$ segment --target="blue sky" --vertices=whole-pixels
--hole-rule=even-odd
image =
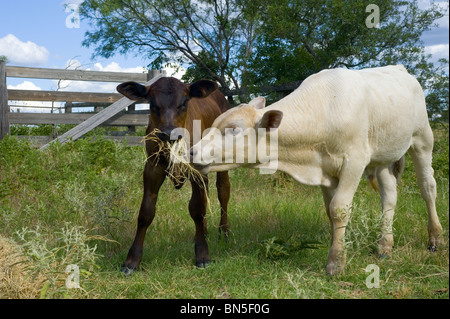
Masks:
[[[9,65],[57,68],[65,68],[71,59],[75,60],[74,65],[84,69],[114,71],[140,72],[150,62],[140,57],[117,55],[109,59],[99,58],[91,60],[93,48],[86,48],[81,45],[85,33],[89,28],[87,21],[81,21],[79,28],[68,28],[67,21],[71,13],[65,11],[64,3],[76,4],[83,0],[16,0],[12,1],[2,1],[0,15],[0,55],[6,55],[9,59]],[[433,60],[443,57],[448,58],[449,29],[448,12],[447,16],[439,20],[440,27],[424,34],[423,39],[428,52],[433,53]],[[8,86],[16,88],[29,88],[34,85],[38,89],[55,89],[55,82],[19,79],[8,79]],[[114,86],[97,84],[94,91],[113,90]],[[72,83],[70,86],[71,90],[86,90],[90,88]],[[429,0],[420,0],[421,8],[429,5]],[[448,6],[448,1],[443,1],[444,6]]]
[[[84,37],[84,33],[88,30],[89,26],[87,22],[82,21],[79,28],[68,28],[65,24],[71,13],[65,11],[64,3],[76,3],[78,0],[68,0],[64,1],[58,0],[15,0],[13,1],[2,1],[0,16],[0,39],[9,34],[12,34],[23,42],[31,41],[39,46],[45,47],[50,53],[48,61],[39,65],[41,67],[54,67],[59,68],[63,67],[68,60],[75,57],[80,60],[83,64],[92,65],[91,57],[93,50],[86,48],[81,45]],[[127,57],[122,56],[118,56],[108,60],[99,58],[94,61],[104,64],[114,61],[119,63],[125,67],[134,67],[147,65],[145,60],[136,58],[127,59]]]
[[[7,55],[10,65],[53,68],[65,68],[72,59],[75,67],[81,65],[82,69],[138,72],[149,63],[143,59],[134,56],[128,57],[118,55],[110,59],[98,58],[91,60],[93,49],[86,48],[81,45],[84,38],[84,34],[89,28],[88,22],[81,22],[79,28],[67,28],[67,21],[71,14],[65,11],[64,3],[76,3],[78,0],[69,0],[65,1],[59,0],[16,0],[12,1],[2,1],[0,16],[0,55]],[[55,89],[53,81],[26,80],[35,84],[44,90]],[[25,81],[24,79],[7,78],[9,86],[17,86]],[[97,85],[96,90],[103,90]],[[23,86],[18,88],[27,88]]]

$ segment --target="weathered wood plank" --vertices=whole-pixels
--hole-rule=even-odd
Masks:
[[[8,97],[8,93],[6,81],[6,71],[5,73],[6,62],[0,59],[0,141],[6,135],[10,133],[9,126],[9,116]]]
[[[69,80],[80,81],[89,81],[112,82],[118,82],[133,81],[142,83],[147,81],[148,73],[134,73],[112,72],[77,70],[67,70],[43,68],[32,68],[26,67],[6,66],[7,77],[12,77],[27,78],[48,79]],[[151,75],[156,76],[155,73],[161,71],[151,70],[148,72],[153,74]]]
[[[108,107],[104,109],[76,127],[70,130],[61,136],[53,141],[59,140],[62,144],[71,139],[75,140],[79,138],[87,132],[100,125],[118,113],[121,111],[121,110],[136,102],[125,97],[124,97],[119,100]],[[163,73],[158,75],[149,81],[144,84],[146,85],[151,85],[159,79],[165,75]],[[45,149],[50,144],[46,144],[40,149]]]
[[[31,101],[51,101],[55,102],[57,101],[64,102],[68,101],[73,102],[91,102],[108,103],[112,103],[118,101],[123,95],[116,93],[101,93],[79,92],[51,91],[25,90],[8,90],[8,100]]]
[[[10,124],[34,125],[47,124],[80,124],[96,114],[94,113],[70,113],[62,114],[40,113],[10,113],[10,117],[9,120]],[[119,113],[103,123],[102,125],[115,126],[146,126],[148,123],[148,115],[142,114],[131,114]]]
[[[126,141],[128,146],[134,146],[139,145],[144,146],[145,144],[145,140],[143,136],[104,136],[103,138],[107,140],[113,140],[119,142],[123,142],[124,140]]]

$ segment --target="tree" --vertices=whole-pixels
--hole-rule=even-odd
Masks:
[[[251,61],[252,78],[251,82],[257,81],[279,83],[302,79],[323,69],[339,67],[354,68],[373,67],[382,65],[402,63],[408,68],[412,69],[416,61],[421,61],[424,54],[423,45],[420,38],[423,32],[429,30],[433,25],[434,21],[443,15],[442,9],[433,5],[428,9],[420,10],[416,0],[408,1],[383,0],[373,1],[379,8],[379,28],[369,28],[366,24],[366,18],[370,14],[366,12],[367,2],[355,0],[327,0],[321,1],[279,0],[275,2],[267,0],[259,0],[264,21],[255,44],[256,49]]]
[[[436,77],[431,81],[429,76],[436,74],[436,70],[425,53],[423,44],[420,39],[422,33],[434,27],[436,19],[441,18],[446,11],[433,3],[428,9],[419,9],[418,0],[378,0],[370,2],[379,8],[379,25],[375,28],[368,27],[366,20],[370,13],[366,12],[368,3],[356,0],[177,0],[85,0],[80,10],[81,16],[92,23],[93,30],[86,33],[83,45],[94,46],[96,55],[109,57],[116,53],[127,54],[133,52],[148,57],[151,68],[159,68],[166,63],[179,63],[187,68],[185,81],[192,81],[204,77],[216,80],[226,95],[241,94],[241,100],[246,98],[245,94],[256,92],[267,94],[272,91],[281,91],[288,93],[297,87],[306,77],[323,69],[339,67],[360,68],[402,63],[410,72],[418,77],[427,92],[439,94],[429,98],[431,104],[443,110],[442,100],[444,77]]]
[[[368,27],[366,21],[371,11],[366,10],[368,3],[356,0],[331,0],[317,1],[283,0],[274,1],[264,0],[253,0],[259,2],[261,15],[263,21],[254,44],[255,50],[248,64],[248,70],[243,86],[247,87],[252,86],[256,88],[268,84],[277,85],[301,80],[323,69],[340,67],[351,68],[360,68],[381,66],[393,64],[403,64],[411,74],[416,76],[428,94],[427,99],[431,118],[446,118],[435,115],[448,110],[448,89],[446,98],[445,89],[448,85],[448,76],[441,72],[443,66],[435,66],[429,62],[430,56],[425,54],[424,45],[421,39],[422,33],[434,27],[436,21],[448,10],[432,3],[429,8],[421,10],[418,5],[418,1],[388,0],[371,1],[379,10],[379,25],[375,28]]]
[[[145,55],[151,62],[149,66],[155,68],[160,68],[164,63],[175,62],[181,64],[196,65],[201,71],[202,76],[218,81],[223,89],[240,88],[240,75],[244,73],[246,56],[251,53],[251,48],[254,37],[253,21],[242,19],[246,1],[236,0],[180,0],[85,0],[81,7],[80,13],[83,18],[91,21],[96,27],[94,31],[86,33],[83,45],[88,46],[95,46],[95,54],[104,57],[109,57],[116,53],[126,54],[132,52]]]
[[[433,121],[438,122],[449,122],[449,75],[447,69],[450,61],[441,58],[440,63],[437,67],[431,67],[427,69],[430,72],[426,72],[422,79],[420,79],[426,89],[426,100],[429,118]]]

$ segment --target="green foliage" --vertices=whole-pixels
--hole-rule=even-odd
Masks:
[[[95,56],[110,57],[116,53],[126,54],[131,52],[143,55],[149,59],[149,65],[153,68],[159,68],[166,63],[176,62],[180,64],[192,63],[198,66],[208,77],[220,82],[222,86],[227,87],[226,77],[235,78],[234,69],[239,59],[237,52],[244,46],[249,47],[244,38],[246,21],[241,20],[240,8],[245,2],[238,0],[228,0],[222,4],[210,1],[140,0],[86,0],[81,6],[80,13],[83,18],[91,21],[95,27],[86,33],[83,45],[95,47]],[[212,66],[210,61],[216,61]],[[202,54],[201,59],[198,52]]]
[[[446,74],[445,68],[449,66],[448,60],[442,59],[439,67],[435,68],[430,67],[429,69],[430,73],[420,79],[424,88],[428,91],[426,94],[426,101],[429,118],[435,122],[449,122],[449,77],[448,70]]]
[[[4,169],[15,166],[22,163],[26,157],[30,149],[29,143],[25,140],[19,140],[14,137],[7,135],[1,140],[0,147],[0,167]]]
[[[191,83],[201,79],[210,78],[211,76],[204,68],[200,68],[195,65],[190,65],[187,69],[185,74],[183,75],[182,80],[188,83]],[[217,61],[212,58],[208,53],[202,51],[198,53],[198,58],[202,60],[206,64],[207,68],[213,71],[214,73],[219,74],[219,70],[220,66]]]
[[[448,76],[440,67],[428,62],[430,57],[425,54],[424,46],[420,39],[421,35],[435,26],[435,21],[443,16],[446,10],[433,3],[426,9],[419,9],[418,0],[377,0],[370,3],[379,6],[380,18],[379,28],[367,28],[366,21],[368,15],[366,8],[369,3],[355,0],[331,0],[319,1],[285,0],[274,1],[264,0],[186,1],[164,0],[85,0],[81,7],[81,16],[91,22],[92,28],[86,33],[83,45],[94,48],[96,56],[109,57],[117,53],[124,54],[136,53],[148,58],[150,67],[159,68],[168,63],[178,63],[188,70],[183,80],[190,82],[203,78],[214,79],[225,89],[247,89],[251,93],[267,94],[270,102],[283,96],[261,91],[260,87],[300,81],[322,69],[339,67],[356,68],[381,66],[401,63],[418,78],[428,95],[427,100],[431,119],[448,120]],[[239,96],[240,100],[246,100],[250,96]],[[444,61],[444,67],[448,65],[448,61]]]
[[[331,278],[324,273],[331,238],[329,223],[319,188],[300,185],[286,174],[260,175],[257,170],[241,169],[230,171],[231,197],[228,208],[231,231],[227,241],[217,237],[220,212],[214,174],[210,174],[209,193],[211,208],[206,217],[209,231],[208,241],[212,262],[208,268],[200,270],[193,265],[195,227],[188,211],[191,190],[188,184],[176,191],[170,182],[164,183],[159,193],[156,216],[147,233],[141,267],[132,277],[125,277],[119,272],[135,234],[137,216],[142,198],[142,173],[146,157],[142,147],[128,147],[116,142],[94,140],[94,137],[61,145],[57,143],[42,151],[32,148],[28,143],[9,136],[0,141],[0,234],[7,238],[16,238],[24,247],[24,257],[36,263],[30,266],[28,281],[39,271],[46,279],[42,286],[42,297],[51,298],[251,298],[448,298],[448,214],[449,208],[448,165],[448,125],[437,124],[433,126],[435,140],[433,166],[438,186],[437,211],[444,230],[444,243],[436,254],[426,251],[428,237],[426,208],[417,185],[412,161],[407,157],[405,172],[398,187],[398,201],[394,222],[394,250],[391,258],[378,259],[374,253],[380,231],[380,199],[363,178],[355,196],[352,216],[346,232],[347,270],[343,275]],[[67,262],[79,265],[81,289],[65,289]],[[370,263],[380,266],[380,289],[368,289],[365,285],[367,274],[364,270]]]
[[[298,238],[291,237],[287,240],[280,239],[276,237],[273,237],[266,239],[259,242],[261,254],[267,259],[276,260],[285,256],[289,256],[292,252],[297,252],[304,249],[316,249],[326,247],[319,242],[302,240]]]
[[[96,252],[97,248],[95,244],[91,246],[88,244],[93,240],[105,240],[100,236],[94,236],[88,235],[87,231],[81,227],[66,225],[60,230],[56,232],[56,241],[52,245],[48,241],[48,234],[43,234],[38,226],[34,231],[25,227],[20,230],[16,231],[17,240],[22,244],[23,256],[26,257],[28,275],[33,281],[40,273],[45,279],[41,293],[41,298],[69,297],[68,293],[68,289],[65,283],[66,271],[68,266],[75,265],[79,270],[79,278],[81,282],[86,281],[93,271],[99,268],[97,264],[97,259],[102,256]]]
[[[438,178],[449,178],[449,127],[448,123],[441,123],[433,125],[435,128],[434,133],[435,141],[433,151],[433,167],[435,171],[435,176]]]
[[[289,254],[289,250],[286,246],[285,242],[276,238],[277,237],[274,237],[267,239],[260,242],[262,252],[266,259],[273,259],[278,258],[282,256],[288,256]]]
[[[411,72],[424,55],[423,45],[420,41],[420,35],[431,28],[436,19],[442,17],[442,12],[435,6],[425,10],[419,10],[417,1],[399,1],[383,0],[372,2],[380,8],[380,28],[369,28],[364,24],[368,15],[365,11],[367,3],[353,0],[343,1],[332,0],[318,1],[281,0],[276,2],[260,0],[263,15],[260,35],[257,40],[256,51],[250,63],[251,74],[255,77],[250,78],[252,82],[263,83],[283,83],[302,79],[323,69],[339,67],[358,68],[403,63]]]
[[[72,125],[63,124],[59,125],[47,124],[43,124],[39,125],[10,125],[10,135],[18,135],[41,136],[58,136],[63,134],[76,126]]]

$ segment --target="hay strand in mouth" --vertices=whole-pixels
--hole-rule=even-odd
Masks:
[[[157,133],[162,132],[158,129],[155,129],[143,138],[144,141],[153,141],[157,146],[156,150],[146,158],[146,161],[153,160],[155,166],[158,165],[161,156],[165,157],[168,162],[167,168],[165,170],[168,177],[173,181],[175,185],[183,185],[185,181],[189,179],[198,185],[204,190],[207,204],[207,210],[212,214],[208,192],[203,175],[196,169],[192,165],[189,161],[190,157],[188,144],[184,138],[182,138],[172,143],[168,141],[165,142],[157,137]]]
[[[199,185],[204,189],[206,189],[206,185],[202,174],[198,170],[194,168],[190,162],[189,149],[187,141],[183,138],[180,139],[172,143],[168,141],[162,141],[156,134],[162,132],[158,129],[155,129],[143,138],[144,141],[151,141],[157,145],[157,146],[154,152],[148,156],[146,160],[152,160],[155,166],[157,166],[162,155],[169,162],[165,171],[168,177],[176,184],[183,184],[187,179],[191,180]]]

